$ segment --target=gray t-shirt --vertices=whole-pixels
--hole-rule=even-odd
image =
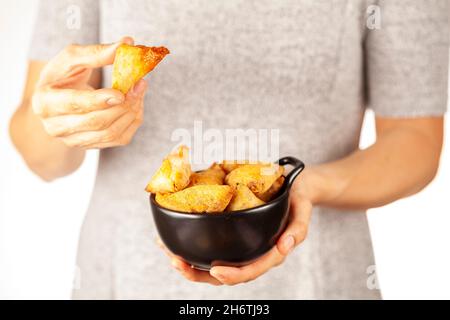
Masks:
[[[311,299],[380,298],[379,290],[372,290],[370,273],[375,262],[365,213],[317,207],[314,212],[308,237],[288,258],[285,263],[252,282],[232,287],[217,287],[187,281],[172,269],[167,258],[154,242],[157,232],[153,223],[144,187],[166,153],[174,146],[170,135],[178,128],[193,129],[194,120],[201,120],[204,128],[250,128],[280,129],[280,155],[296,156],[309,164],[326,162],[343,157],[357,149],[362,119],[366,107],[371,107],[377,115],[392,117],[441,116],[446,108],[448,49],[448,1],[366,1],[362,0],[306,1],[233,0],[223,1],[199,0],[107,0],[59,0],[41,2],[31,49],[31,59],[47,60],[69,43],[106,43],[116,41],[123,35],[133,36],[138,44],[167,46],[172,52],[151,74],[145,104],[145,121],[130,145],[101,151],[97,178],[93,195],[81,232],[78,257],[82,287],[74,291],[74,298],[187,298],[236,299],[240,298]],[[366,26],[366,9],[372,3],[381,7],[381,30],[369,30]],[[79,30],[68,16],[80,9],[81,23]],[[111,68],[105,68],[105,86],[110,86]]]

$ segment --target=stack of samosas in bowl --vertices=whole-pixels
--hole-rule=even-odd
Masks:
[[[284,182],[284,167],[271,163],[251,163],[247,161],[224,161],[220,163],[213,163],[208,169],[197,172],[192,172],[188,154],[188,147],[180,146],[176,151],[167,156],[146,187],[146,191],[156,194],[155,200],[162,207],[176,211],[192,213],[216,213],[248,209],[262,205],[273,199],[281,188]]]

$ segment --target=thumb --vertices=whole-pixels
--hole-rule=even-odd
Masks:
[[[312,205],[310,201],[299,197],[295,195],[291,195],[290,206],[290,214],[288,226],[280,238],[277,243],[278,250],[284,255],[289,254],[292,249],[303,241],[306,237],[312,212]]]
[[[82,74],[87,69],[97,68],[114,63],[116,49],[122,44],[133,44],[133,39],[130,37],[124,37],[119,41],[112,44],[100,44],[81,46],[83,45],[71,45],[67,47],[54,58],[47,63],[40,75],[38,85],[58,81]]]
[[[109,44],[81,45],[69,45],[63,52],[63,59],[65,63],[65,66],[73,70],[74,67],[97,68],[112,64],[114,61],[116,49],[122,44],[133,44],[133,39],[130,37],[125,37],[115,43]]]

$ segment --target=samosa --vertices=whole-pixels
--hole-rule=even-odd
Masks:
[[[132,46],[133,45],[122,44],[116,51],[112,75],[112,88],[120,91],[125,94],[142,78],[148,73],[153,70],[156,66],[166,55],[170,53],[168,49],[164,47],[148,47],[140,45]]]
[[[225,185],[196,185],[174,193],[162,194],[157,194],[155,199],[158,204],[168,209],[184,212],[193,213],[215,213],[224,211],[233,196],[234,192],[232,187]]]
[[[180,146],[177,150],[166,157],[161,166],[154,175],[145,190],[152,193],[167,193],[179,191],[183,189],[189,185],[191,173],[191,166],[189,160],[189,152],[187,146]]]
[[[277,194],[283,185],[285,180],[285,178],[284,176],[280,176],[272,185],[268,190],[262,193],[256,193],[256,196],[260,199],[266,202],[268,202],[274,198]]]
[[[211,167],[203,171],[193,173],[191,176],[190,186],[201,185],[223,185],[224,179],[226,174],[218,164],[214,163]]]
[[[260,205],[265,204],[265,202],[258,198],[246,185],[238,184],[236,187],[235,193],[230,203],[227,208],[227,211],[234,211],[247,209],[259,206]]]
[[[237,187],[238,184],[242,184],[247,186],[250,190],[256,194],[261,194],[267,191],[278,178],[282,175],[284,171],[284,167],[279,165],[270,163],[271,164],[249,164],[240,166],[232,171],[226,176],[225,181],[227,184],[233,187]]]

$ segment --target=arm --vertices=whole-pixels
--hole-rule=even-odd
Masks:
[[[280,265],[291,251],[305,239],[314,204],[342,208],[365,209],[383,205],[418,192],[432,180],[438,168],[443,136],[443,117],[408,119],[376,118],[377,140],[372,146],[364,150],[359,150],[342,159],[328,163],[307,167],[295,182],[291,192],[290,223],[275,247],[264,256],[251,264],[240,268],[220,266],[213,267],[209,273],[193,269],[183,261],[169,252],[160,241],[159,244],[171,258],[172,264],[183,276],[192,281],[205,282],[215,285],[233,285],[253,280],[274,267]]]
[[[100,86],[101,80],[99,67],[113,63],[116,46],[123,42],[132,43],[132,39],[125,38],[113,45],[69,46],[46,64],[41,62],[30,62],[28,76],[21,104],[11,119],[10,128],[11,139],[31,170],[47,181],[66,175],[76,170],[82,163],[86,149],[113,147],[128,144],[142,121],[143,99],[146,88],[145,82],[141,81],[125,97],[118,90],[108,89],[95,89]]]
[[[381,206],[401,198],[414,194],[426,186],[434,177],[438,168],[443,139],[443,117],[408,119],[397,119],[376,117],[377,142],[365,150],[359,150],[340,160],[320,165],[310,167],[305,173],[296,190],[299,194],[308,198],[315,204],[342,208],[359,209],[366,209]]]
[[[63,142],[56,138],[51,136],[46,132],[42,123],[38,116],[33,113],[31,106],[31,100],[41,72],[45,65],[45,62],[34,61],[29,62],[27,78],[23,95],[22,101],[10,121],[10,133],[11,139],[16,148],[23,158],[30,169],[44,180],[49,181],[59,177],[64,176],[76,170],[81,164],[84,158],[85,150],[78,148],[73,148],[66,146]],[[100,83],[100,73],[96,72],[92,77],[91,82],[94,87],[99,87]]]

